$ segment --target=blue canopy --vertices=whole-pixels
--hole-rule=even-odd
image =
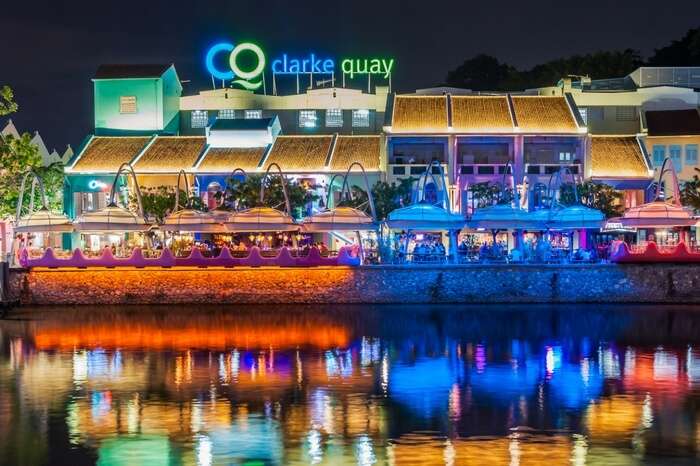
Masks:
[[[432,231],[441,230],[461,230],[467,222],[463,216],[449,212],[443,208],[429,203],[418,203],[409,206],[397,209],[389,213],[387,220],[388,226],[393,229],[403,229]]]

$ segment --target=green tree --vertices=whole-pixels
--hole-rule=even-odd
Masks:
[[[511,202],[513,198],[513,190],[507,187],[504,191],[499,183],[492,183],[487,181],[487,182],[474,183],[468,188],[472,196],[473,207],[478,209],[490,206],[494,204]]]
[[[569,75],[587,75],[594,79],[624,76],[643,64],[638,52],[631,49],[617,51],[601,51],[589,54],[558,58],[535,66],[528,70],[518,70],[508,64],[502,63],[494,57],[483,55],[479,55],[467,60],[458,67],[447,73],[446,81],[447,85],[482,91],[509,91],[554,85],[563,77]]]
[[[159,187],[145,188],[141,190],[142,201],[145,214],[149,219],[153,219],[158,223],[162,224],[166,216],[172,212],[175,204],[175,188],[170,186],[157,186]],[[180,202],[181,206],[185,206],[199,210],[205,210],[205,207],[199,197],[193,196],[188,197],[186,191],[180,190]],[[138,201],[133,193],[130,197],[130,202],[135,210]]]
[[[692,180],[685,181],[682,185],[680,194],[681,196],[681,201],[683,205],[693,208],[696,212],[700,212],[700,179],[698,175],[694,175]],[[696,171],[700,171],[697,168]]]
[[[616,190],[609,185],[602,183],[596,183],[589,181],[585,181],[574,188],[574,184],[568,183],[562,184],[560,191],[560,195],[559,202],[564,205],[574,205],[576,202],[576,197],[573,190],[576,189],[580,203],[588,207],[600,210],[605,214],[606,218],[618,216],[622,214],[623,208],[622,202],[623,196],[621,192]]]
[[[37,147],[31,142],[32,137],[29,133],[25,133],[17,138],[10,135],[0,138],[0,218],[14,215],[19,199],[19,190],[22,179],[27,172],[32,170],[42,179],[45,189],[49,208],[56,210],[61,210],[64,180],[63,165],[59,162],[44,167]],[[17,111],[18,107],[14,100],[13,91],[7,86],[1,86],[0,91],[0,116],[7,115]],[[33,201],[35,206],[41,206],[40,192],[37,188]],[[27,207],[30,203],[31,185],[28,185],[24,202]]]
[[[249,175],[243,180],[232,178],[228,180],[223,203],[226,208],[239,210],[263,205],[284,208],[284,196],[281,178],[277,176],[269,176],[264,180],[265,185],[264,200],[260,203],[260,189],[263,182],[263,175]],[[310,190],[311,186],[304,186],[296,182],[287,182],[287,189],[292,212],[295,217],[303,216],[305,205],[319,198]]]
[[[700,26],[699,28],[691,29],[679,40],[674,40],[668,45],[659,49],[656,49],[654,54],[649,59],[648,64],[652,66],[700,66]]]
[[[0,87],[0,116],[8,115],[17,111],[18,110],[18,106],[14,99],[14,95],[12,89],[8,86],[4,86]]]
[[[446,80],[446,84],[450,86],[476,90],[501,90],[505,83],[514,80],[514,75],[517,74],[517,70],[511,66],[501,63],[495,57],[483,54],[480,54],[472,58],[466,60],[454,70],[448,72]]]
[[[384,221],[391,211],[410,204],[413,185],[416,180],[411,177],[402,179],[397,183],[389,183],[382,181],[377,181],[372,187],[372,194],[378,221]],[[367,206],[368,200],[366,191],[357,185],[351,187],[353,195],[353,199],[342,199],[337,205],[346,205],[357,208],[361,207],[369,210]]]
[[[36,147],[31,142],[31,135],[27,133],[18,138],[10,136],[0,139],[0,218],[14,215],[19,199],[20,184],[25,173],[31,169],[37,169],[41,167],[41,158]],[[40,201],[38,189],[36,190],[35,205]],[[29,205],[30,198],[25,196],[25,205]],[[27,185],[27,195],[31,192]]]

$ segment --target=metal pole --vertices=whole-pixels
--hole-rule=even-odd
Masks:
[[[297,73],[296,76],[296,93],[297,95],[300,94],[300,82],[299,73]]]
[[[266,90],[266,84],[265,73],[262,74],[263,87],[264,95],[267,95]]]
[[[346,86],[345,76],[345,72],[343,72],[342,77],[342,87],[345,88]]]
[[[371,93],[371,74],[368,73],[368,89],[368,94]]]

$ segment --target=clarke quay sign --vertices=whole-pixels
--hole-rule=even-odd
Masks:
[[[215,78],[222,80],[230,80],[248,90],[256,90],[263,84],[263,75],[267,62],[265,54],[260,46],[250,42],[246,42],[235,45],[231,43],[223,42],[210,47],[206,55],[205,61],[208,72]],[[285,53],[270,62],[273,75],[320,74],[333,74],[337,72],[336,60],[329,57],[320,57],[313,53],[298,58]],[[394,59],[376,58],[342,58],[340,62],[340,71],[352,79],[357,75],[377,75],[386,79],[390,78],[394,64]],[[228,69],[222,69],[215,63],[221,54],[228,55]],[[252,60],[248,60],[245,64],[241,58],[243,53],[252,54]]]

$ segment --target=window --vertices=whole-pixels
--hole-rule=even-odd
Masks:
[[[587,108],[583,108],[579,107],[578,109],[582,120],[586,126],[588,123],[588,113]]]
[[[665,158],[665,145],[654,145],[652,151],[652,163],[654,167],[661,167]]]
[[[301,110],[299,113],[299,126],[302,128],[315,128],[317,124],[317,118],[315,110]]]
[[[369,116],[369,110],[365,109],[358,109],[352,111],[352,127],[370,127]]]
[[[681,150],[681,145],[669,145],[669,155],[674,167],[676,171],[680,171],[682,169]]]
[[[120,96],[120,114],[130,114],[137,113],[136,96]]]
[[[341,109],[327,109],[326,112],[326,127],[343,127],[343,117]]]
[[[572,154],[569,152],[559,152],[559,161],[562,162],[568,162],[572,160]]]
[[[218,119],[235,119],[236,117],[235,110],[233,109],[220,109],[218,113]]]
[[[262,117],[262,110],[245,110],[244,117],[246,119],[261,119]]]
[[[685,160],[685,165],[698,165],[698,144],[693,144],[691,145],[685,145],[685,152],[686,153]]]
[[[208,123],[208,112],[200,110],[193,110],[191,114],[191,128],[205,128]]]
[[[632,106],[617,106],[616,109],[616,121],[636,121],[637,117],[636,107]]]

